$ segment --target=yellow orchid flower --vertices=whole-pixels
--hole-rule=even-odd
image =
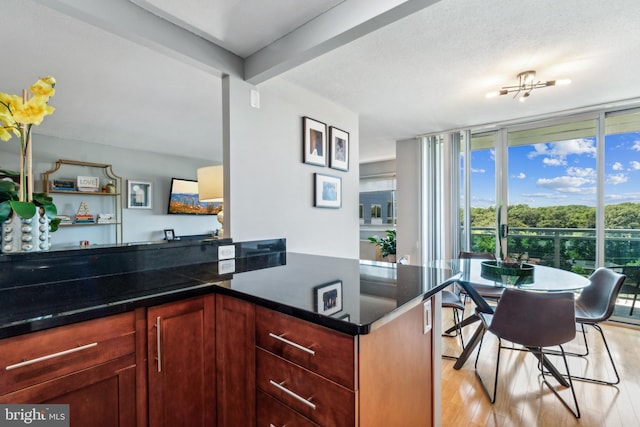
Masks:
[[[12,136],[4,127],[0,127],[0,140],[4,141],[8,141]]]
[[[44,77],[46,78],[41,78],[35,83],[30,87],[30,91],[36,96],[44,96],[48,98],[54,96],[55,92],[54,85],[55,87],[55,79],[52,77]]]

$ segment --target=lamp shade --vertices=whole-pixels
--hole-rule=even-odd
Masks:
[[[224,190],[223,165],[217,165],[215,166],[210,166],[199,168],[197,170],[198,191],[199,201],[202,202],[219,202],[223,201]]]

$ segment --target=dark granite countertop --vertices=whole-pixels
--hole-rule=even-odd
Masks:
[[[17,287],[6,286],[0,287],[0,338],[12,336],[131,310],[138,307],[155,305],[212,292],[226,294],[352,335],[365,334],[399,315],[439,291],[443,287],[431,269],[406,265],[376,264],[362,264],[358,260],[308,255],[276,251],[242,253],[240,258],[189,265],[178,265],[166,268],[30,284]],[[323,303],[323,296],[328,298],[326,309]]]

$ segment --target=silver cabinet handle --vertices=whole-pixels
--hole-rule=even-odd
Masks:
[[[160,372],[162,371],[162,367],[161,346],[161,318],[159,315],[156,320],[156,324],[157,342],[157,371]]]
[[[269,332],[269,336],[275,339],[285,343],[309,354],[315,356],[315,351],[296,343],[284,338],[283,335],[277,335]]]
[[[315,410],[316,409],[316,405],[308,400],[300,396],[299,395],[283,386],[284,382],[278,383],[272,380],[269,380],[270,384],[277,388],[279,390],[285,393],[303,403]]]
[[[81,351],[97,346],[99,344],[96,342],[89,344],[70,349],[36,358],[18,363],[12,365],[6,366],[5,370],[7,371],[37,363],[54,358]]]

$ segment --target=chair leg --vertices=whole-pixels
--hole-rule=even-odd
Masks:
[[[597,324],[589,324],[599,332],[606,350],[612,367],[615,375],[615,381],[610,381],[606,380],[583,377],[573,376],[574,379],[587,382],[610,385],[616,385],[620,383],[620,378],[612,355],[603,331],[601,327]]]
[[[538,360],[538,367],[542,374],[543,381],[549,388],[558,398],[563,404],[576,418],[580,419],[580,412],[575,391],[573,384],[572,378],[577,378],[571,376],[565,352],[562,346],[560,344],[560,353],[562,356],[567,374],[566,375],[572,395],[574,403],[575,410],[568,404],[566,400],[562,398],[556,389],[547,381],[544,369],[542,369],[543,365],[544,352],[540,348],[535,352]]]
[[[620,383],[620,378],[612,355],[603,331],[599,325],[591,323],[590,325],[599,332],[606,350],[615,375],[615,381],[612,381],[572,375],[572,379],[587,382],[609,385],[616,385]],[[586,341],[586,336],[584,328],[584,324],[581,324],[583,334],[585,341],[586,353],[582,354],[577,353],[563,352],[566,355],[583,357],[589,354],[589,350]],[[560,352],[552,352],[550,351],[546,354],[560,355]],[[543,374],[549,374],[549,371],[544,371]]]
[[[502,347],[502,343],[500,339],[498,339],[498,349],[496,359],[496,365],[495,372],[493,389],[493,393],[491,394],[488,389],[482,377],[479,372],[477,367],[480,354],[481,353],[484,335],[484,331],[482,337],[479,344],[474,365],[475,374],[479,379],[484,390],[491,403],[494,404],[496,400],[498,381],[499,366],[500,360],[500,355]]]
[[[634,297],[629,314],[629,316],[632,316],[633,314],[635,304],[638,297],[638,293],[636,293],[635,292]]]
[[[462,349],[464,349],[464,340],[462,332],[462,327],[460,323],[460,315],[458,309],[452,307],[453,313],[453,320],[456,327],[455,334],[451,335],[449,334],[443,333],[443,336],[450,337],[455,337],[456,335],[459,337]],[[447,355],[443,354],[442,356],[443,358],[457,360],[457,356]]]

